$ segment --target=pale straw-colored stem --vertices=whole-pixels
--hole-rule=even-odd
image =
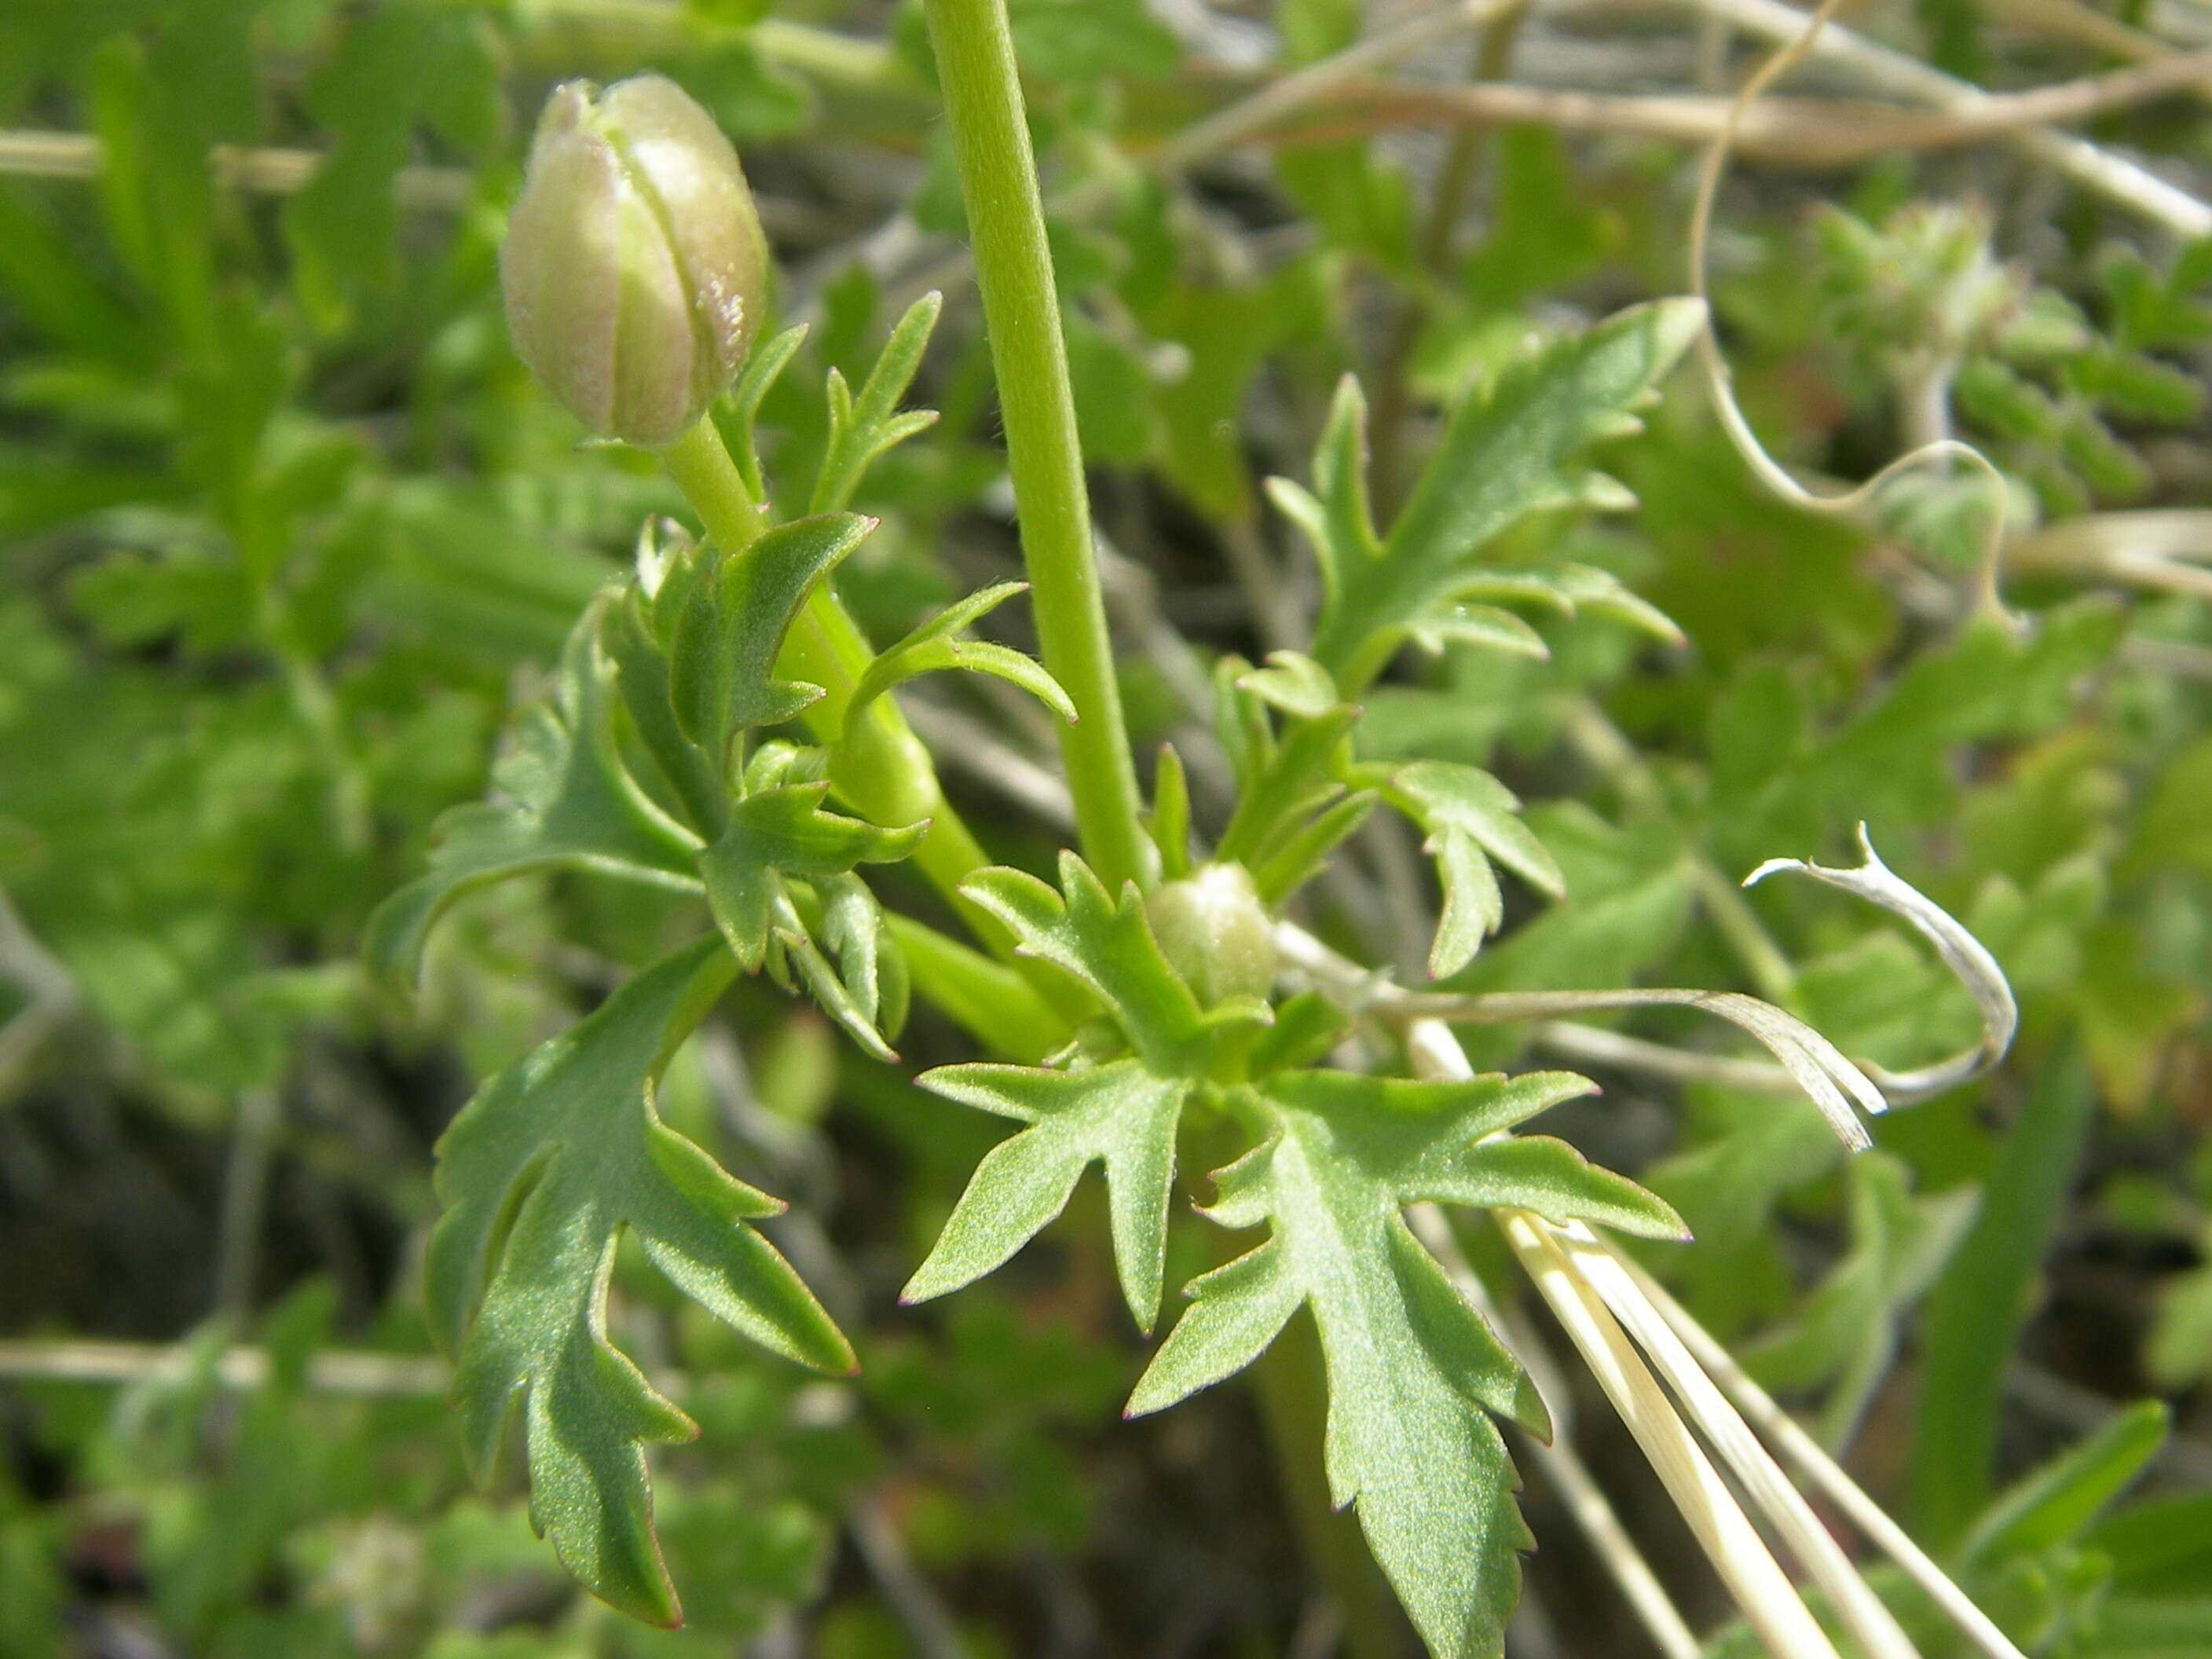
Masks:
[[[1702,1366],[1785,1458],[1876,1546],[1893,1559],[1988,1659],[2024,1659],[2020,1650],[1806,1431],[1802,1429],[1648,1273],[1624,1253],[1613,1252],[1623,1268]]]
[[[1268,83],[1265,88],[1183,130],[1155,151],[1154,166],[1164,173],[1181,170],[1201,157],[1236,143],[1322,98],[1341,84],[1483,23],[1501,7],[1501,0],[1459,0],[1455,3],[1423,12],[1394,28],[1372,35],[1328,58]]]
[[[1790,1552],[1828,1597],[1844,1626],[1869,1659],[1918,1659],[1912,1643],[1741,1415],[1614,1255],[1581,1223],[1571,1223],[1554,1231],[1557,1244],[1631,1334],[1753,1501],[1774,1526]]]
[[[1407,1224],[1463,1296],[1506,1340],[1546,1402],[1554,1437],[1548,1445],[1528,1437],[1526,1442],[1569,1515],[1665,1659],[1698,1659],[1703,1647],[1622,1523],[1609,1501],[1574,1449],[1571,1392],[1540,1340],[1508,1310],[1498,1304],[1466,1260],[1440,1207],[1420,1202],[1407,1209]]]
[[[1837,1659],[1836,1650],[1651,1371],[1565,1248],[1552,1224],[1525,1210],[1496,1212],[1506,1239],[1644,1452],[1753,1631],[1777,1659]],[[1408,1047],[1417,1076],[1468,1079],[1474,1071],[1449,1029],[1439,1021],[1423,1019],[1407,1027]]]
[[[1704,1649],[1646,1560],[1626,1534],[1615,1510],[1571,1443],[1563,1439],[1539,1451],[1539,1461],[1569,1514],[1614,1578],[1615,1583],[1665,1659],[1698,1659]]]
[[[180,1381],[191,1374],[194,1358],[186,1346],[83,1340],[49,1342],[25,1340],[0,1341],[0,1379],[127,1386],[155,1380]],[[310,1389],[334,1394],[380,1396],[437,1395],[447,1390],[452,1373],[443,1360],[362,1352],[324,1351],[309,1358],[304,1378]],[[265,1386],[271,1374],[267,1353],[260,1347],[240,1346],[226,1348],[213,1362],[216,1379],[227,1388],[247,1391]]]
[[[2192,240],[2212,234],[2212,206],[2141,167],[2083,139],[2037,127],[2006,135],[2013,145],[2033,160],[2049,165],[2082,187],[2151,219],[2178,237]],[[1841,26],[1830,23],[1812,49],[1815,56],[1844,69],[1885,92],[1944,109],[1972,112],[1994,94]],[[1804,33],[1808,15],[1778,0],[1696,0],[1697,9],[1772,42],[1793,41]]]
[[[1778,1659],[1836,1659],[1836,1650],[1636,1349],[1566,1252],[1553,1227],[1530,1212],[1509,1209],[1497,1216],[1509,1243],[1639,1445],[1755,1633]]]

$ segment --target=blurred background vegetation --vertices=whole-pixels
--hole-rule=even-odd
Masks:
[[[568,1022],[682,925],[681,905],[566,876],[488,894],[441,933],[418,1006],[376,993],[355,961],[368,910],[416,870],[435,814],[483,793],[499,731],[672,491],[641,457],[579,441],[507,347],[494,257],[531,118],[554,82],[659,68],[703,100],[739,143],[781,265],[778,313],[813,330],[763,419],[783,466],[821,447],[824,370],[857,371],[914,296],[949,295],[918,394],[945,418],[871,474],[859,505],[884,520],[840,582],[878,639],[1018,563],[955,187],[917,6],[713,0],[3,0],[0,40],[0,1656],[1322,1656],[1339,1642],[1255,1401],[1236,1388],[1133,1426],[1115,1412],[1140,1365],[1094,1217],[1078,1216],[991,1284],[921,1311],[894,1302],[993,1130],[908,1082],[961,1045],[920,1017],[896,1069],[855,1055],[812,1010],[749,981],[677,1061],[663,1109],[736,1171],[796,1200],[773,1231],[862,1350],[860,1377],[825,1383],[744,1346],[647,1273],[619,1273],[618,1322],[705,1431],[656,1462],[659,1514],[691,1626],[646,1632],[580,1597],[529,1533],[519,1481],[478,1494],[464,1480],[414,1291],[432,1141],[476,1081]],[[1672,1018],[1484,1032],[1479,1061],[1573,1064],[1607,1085],[1561,1131],[1674,1202],[1698,1237],[1646,1258],[2037,1653],[2185,1659],[2212,1639],[2212,438],[2203,395],[2212,288],[2212,11],[2197,0],[1869,0],[1753,125],[1718,216],[1716,310],[1753,423],[1794,467],[1842,480],[1942,434],[1981,445],[2014,489],[2004,589],[2019,625],[1963,618],[1985,495],[1966,475],[1904,481],[1861,523],[1817,520],[1771,499],[1729,447],[1693,375],[1605,459],[1641,510],[1547,513],[1514,537],[1620,579],[1687,636],[1661,645],[1622,601],[1407,663],[1368,699],[1368,742],[1491,766],[1522,793],[1572,893],[1478,957],[1467,987],[1738,986],[1793,1008],[1856,1055],[1908,1066],[1972,1042],[1972,1005],[1917,944],[1839,894],[1732,884],[1770,855],[1844,857],[1863,818],[1893,865],[1970,923],[2008,969],[2026,1011],[2016,1054],[1995,1078],[1878,1125],[1878,1151],[1850,1161],[1802,1100],[1694,1056],[1667,1076],[1627,1037],[1717,1053],[1725,1039]],[[1767,0],[1532,0],[1488,18],[1343,0],[1014,0],[1133,727],[1203,759],[1208,660],[1291,638],[1318,579],[1258,481],[1304,477],[1335,378],[1358,371],[1373,401],[1377,495],[1394,506],[1457,392],[1538,335],[1683,286],[1696,155],[1747,65],[1802,16]],[[911,705],[996,857],[1032,865],[1058,843],[1065,807],[1035,713],[966,686]],[[1512,1645],[1528,1659],[1645,1651],[1539,1469],[1526,1497],[1542,1548]],[[1433,901],[1409,847],[1378,833],[1344,860],[1308,922],[1417,981]],[[1650,1553],[1725,1646],[1725,1607],[1624,1435],[1590,1409],[1583,1446]],[[2066,107],[1971,101],[1966,86],[2072,88]]]

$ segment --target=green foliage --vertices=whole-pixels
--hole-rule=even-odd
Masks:
[[[1570,459],[1586,444],[1636,431],[1635,412],[1704,325],[1703,311],[1683,301],[1631,309],[1583,333],[1555,341],[1503,371],[1493,384],[1474,390],[1456,410],[1410,500],[1382,538],[1369,520],[1361,481],[1364,409],[1355,387],[1340,389],[1323,447],[1328,467],[1316,470],[1320,501],[1278,482],[1273,488],[1279,505],[1287,501],[1320,560],[1327,592],[1316,631],[1316,654],[1350,687],[1361,688],[1378,672],[1401,637],[1427,630],[1451,636],[1455,600],[1486,594],[1480,556],[1491,540],[1531,513],[1571,506],[1620,509],[1632,500],[1604,474],[1572,470]]]
[[[1931,1349],[1923,1366],[1915,1441],[1914,1490],[1922,1525],[1938,1540],[1957,1539],[1990,1492],[1995,1454],[1995,1407],[2002,1395],[2004,1366],[2014,1345],[2028,1281],[2040,1261],[2086,1136],[2094,1097],[2082,1057],[2069,1052],[2051,1058],[1984,1191],[1983,1206],[1931,1294]]]
[[[1419,762],[1392,775],[1391,798],[1427,835],[1425,850],[1435,857],[1443,896],[1443,906],[1427,964],[1432,977],[1447,977],[1464,968],[1504,919],[1504,898],[1490,862],[1493,859],[1553,899],[1565,896],[1565,879],[1555,860],[1517,817],[1520,803],[1503,784],[1480,769],[1442,762]]]
[[[998,1267],[1061,1212],[1082,1172],[1094,1161],[1104,1165],[1117,1269],[1125,1299],[1141,1328],[1150,1331],[1158,1310],[1176,1127],[1190,1085],[1186,1079],[1155,1075],[1133,1057],[1068,1073],[1014,1066],[971,1065],[942,1068],[924,1076],[924,1085],[946,1098],[1033,1125],[1003,1143],[982,1161],[933,1249],[901,1294],[913,1303],[961,1288]]]
[[[690,856],[696,841],[645,797],[630,779],[615,751],[613,666],[600,646],[603,604],[586,611],[565,647],[554,698],[525,712],[514,748],[495,772],[495,783],[505,801],[457,806],[439,819],[430,871],[386,901],[370,923],[365,954],[380,976],[410,982],[418,977],[429,931],[447,908],[477,888],[540,870],[568,866],[680,890],[690,886]]]
[[[455,1393],[466,1455],[479,1479],[489,1479],[514,1416],[524,1418],[536,1524],[583,1583],[617,1607],[656,1624],[677,1624],[681,1612],[654,1539],[641,1443],[689,1439],[696,1429],[606,1337],[605,1290],[619,1232],[634,1232],[655,1266],[704,1308],[774,1351],[828,1371],[853,1369],[852,1348],[781,1256],[745,1224],[779,1212],[779,1202],[729,1177],[705,1152],[664,1124],[654,1108],[654,1086],[669,1054],[727,982],[731,969],[716,939],[686,947],[640,973],[587,1019],[487,1083],[441,1141],[439,1182],[446,1209],[430,1238],[424,1273],[432,1331],[458,1366]]]
[[[0,1650],[653,1659],[763,1647],[1287,1650],[1292,1607],[1334,1606],[1362,1656],[1398,1640],[1361,1539],[1439,1656],[1495,1653],[1528,1547],[1508,1448],[1552,1426],[1522,1362],[1408,1225],[1409,1203],[1448,1204],[1493,1301],[1527,1297],[1478,1211],[1522,1209],[1670,1240],[1649,1265],[1876,1487],[2025,1651],[2167,1659],[2211,1650],[2212,1510],[2191,1486],[2190,1389],[2212,1364],[2212,1183],[2198,1142],[2212,911],[2200,501],[2212,243],[2175,247],[2006,145],[1973,160],[1991,208],[1946,206],[1949,162],[1737,181],[1715,250],[1722,344],[1759,430],[1805,477],[1854,477],[1950,423],[2015,481],[2002,623],[1964,609],[1981,502],[1956,478],[1900,482],[1874,520],[1817,521],[1759,493],[1674,362],[1703,324],[1680,282],[1679,154],[1532,125],[1401,146],[1378,72],[1188,166],[1158,165],[1194,121],[1363,40],[1346,0],[1168,18],[1126,0],[1014,0],[1057,284],[1131,726],[1159,752],[1147,827],[1159,879],[1109,890],[1066,846],[1036,757],[1078,708],[1018,607],[990,337],[939,241],[1003,205],[960,203],[921,21],[703,0],[676,9],[197,3],[0,9],[0,1260],[8,1363],[139,1364],[129,1387],[9,1376],[0,1483]],[[550,81],[668,72],[748,149],[784,271],[781,318],[712,417],[750,514],[579,429],[526,383],[497,319],[496,246],[529,104]],[[1924,944],[1844,894],[1735,879],[1776,854],[1832,855],[1863,817],[1911,880],[1986,943],[2018,994],[2020,1054],[1961,1091],[1875,1120],[1857,1158],[1709,1012],[1737,1018],[1844,1104],[1975,1049],[1984,1013]],[[1496,1133],[1586,1086],[1556,1072],[1409,1083],[1399,969],[1444,993],[1601,993],[1561,1016],[1459,1027],[1480,1065],[1520,1071],[1529,1045],[1605,1083],[1551,1140]],[[2177,101],[2104,112],[2087,137],[2200,192],[2201,112]],[[2066,1448],[2002,1382],[2027,1358],[2079,1389],[2161,1388]],[[2047,76],[2048,50],[1938,3],[1924,45],[1992,87]],[[1565,1654],[1616,1644],[1601,1596],[1531,1569]],[[1924,1654],[1962,1650],[1920,1591],[1869,1568]],[[1148,1332],[1170,1284],[1193,1298],[1147,1358],[1114,1336],[1117,1295]],[[1326,1398],[1300,1402],[1288,1346],[1241,1376],[1285,1332],[1326,1358]],[[1599,1466],[1634,1535],[1675,1526]],[[1167,1425],[1108,1434],[1106,1419],[1192,1397]],[[520,1415],[530,1482],[491,1474]],[[1194,1217],[1177,1185],[1218,1166],[1217,1200]],[[1212,908],[1161,886],[1212,881],[1250,903]],[[456,1364],[458,1413],[436,1401],[433,1345]]]
[[[878,655],[860,678],[846,704],[845,720],[848,730],[874,699],[899,684],[925,673],[960,669],[997,678],[1027,690],[1066,720],[1073,722],[1078,716],[1065,691],[1036,660],[1002,645],[962,637],[969,626],[1007,599],[1027,589],[1026,583],[1000,583],[951,605]]]
[[[1140,1327],[1149,1331],[1159,1309],[1165,1224],[1181,1109],[1237,1035],[1270,1018],[1265,1005],[1243,998],[1204,1011],[1161,952],[1133,884],[1115,899],[1073,853],[1062,854],[1060,891],[1017,870],[987,870],[968,884],[969,896],[1012,928],[1022,953],[1066,972],[1103,1002],[1131,1057],[1068,1073],[976,1065],[939,1069],[921,1080],[945,1097],[1034,1125],[994,1151],[979,1166],[933,1252],[905,1288],[904,1297],[915,1301],[956,1289],[998,1267],[1059,1213],[1085,1168],[1103,1160],[1109,1191],[1115,1257],[1124,1297]]]
[[[1132,1414],[1158,1410],[1249,1365],[1302,1306],[1311,1308],[1328,1362],[1330,1404],[1327,1459],[1331,1497],[1339,1506],[1358,1500],[1362,1528],[1425,1637],[1437,1653],[1495,1652],[1519,1586],[1518,1553],[1533,1543],[1510,1501],[1514,1481],[1490,1413],[1517,1421],[1547,1439],[1550,1419],[1521,1367],[1408,1231],[1398,1206],[1423,1199],[1531,1210],[1553,1219],[1591,1218],[1650,1236],[1679,1236],[1680,1222],[1662,1203],[1549,1139],[1488,1139],[1590,1085],[1566,1073],[1430,1085],[1322,1072],[1289,1072],[1267,1080],[1243,1103],[1269,1138],[1216,1176],[1219,1196],[1206,1213],[1224,1227],[1270,1226],[1266,1244],[1192,1284],[1193,1300],[1130,1398]]]

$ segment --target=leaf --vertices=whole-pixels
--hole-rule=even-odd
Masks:
[[[1240,673],[1234,681],[1238,690],[1250,692],[1262,702],[1282,713],[1304,720],[1321,720],[1331,715],[1343,704],[1332,678],[1311,658],[1294,651],[1279,651],[1270,654],[1265,667]]]
[[[2212,1568],[2212,1488],[2144,1500],[2097,1522],[2079,1540],[2085,1548],[2100,1553],[2112,1562],[2116,1583],[2129,1587],[2172,1591],[2201,1585]]]
[[[599,644],[604,597],[587,610],[564,648],[553,702],[529,708],[520,716],[514,746],[495,769],[495,790],[504,800],[457,806],[439,817],[428,872],[387,897],[368,921],[363,949],[373,972],[387,981],[410,984],[417,978],[428,931],[450,906],[471,891],[495,882],[554,867],[588,870],[678,890],[696,890],[692,863],[696,839],[659,811],[630,779],[617,752],[612,724],[613,667]]]
[[[428,1244],[424,1278],[432,1333],[458,1367],[454,1391],[470,1468],[479,1482],[491,1478],[508,1424],[520,1410],[526,1424],[534,1523],[585,1586],[623,1612],[672,1626],[681,1613],[653,1534],[644,1443],[690,1438],[696,1426],[607,1340],[605,1304],[618,1235],[633,1231],[650,1261],[692,1300],[773,1352],[827,1371],[853,1370],[851,1348],[783,1258],[746,1223],[781,1211],[781,1203],[730,1178],[707,1154],[662,1123],[653,1106],[655,1080],[669,1054],[728,982],[732,966],[719,939],[709,936],[640,971],[589,1018],[487,1082],[440,1139],[435,1189],[445,1207]]]
[[[1146,828],[1160,856],[1162,880],[1175,881],[1190,873],[1190,805],[1187,777],[1180,755],[1170,744],[1161,744],[1153,781],[1153,806]]]
[[[2083,1439],[2014,1484],[1978,1518],[1963,1548],[1967,1558],[1988,1560],[2014,1553],[2045,1550],[2072,1540],[2143,1471],[2166,1444],[2171,1429],[2172,1410],[2163,1401],[2147,1400],[2120,1411]]]
[[[1231,999],[1206,1012],[1160,951],[1134,883],[1125,884],[1118,901],[1109,897],[1103,885],[1076,854],[1063,851],[1060,862],[1062,893],[1027,873],[1003,867],[984,870],[963,884],[963,892],[1006,924],[1017,936],[1018,951],[1062,969],[1100,997],[1147,1069],[1162,1077],[1201,1078],[1212,1061],[1216,1032],[1230,1026],[1267,1023],[1267,1010],[1249,999]]]
[[[1350,805],[1347,793],[1382,775],[1376,768],[1363,769],[1354,762],[1349,736],[1362,711],[1340,699],[1332,677],[1309,656],[1277,651],[1263,668],[1254,670],[1237,657],[1224,658],[1216,667],[1217,716],[1223,728],[1223,742],[1237,765],[1237,804],[1218,845],[1217,860],[1243,863],[1252,872],[1268,902],[1277,903],[1318,870],[1326,854],[1363,820],[1373,799]]]
[[[690,739],[719,757],[734,733],[791,720],[824,695],[820,686],[778,681],[773,672],[785,637],[810,591],[860,544],[877,521],[854,514],[830,513],[774,527],[734,554],[716,550],[717,561],[701,575],[676,622],[671,654],[671,691],[678,724]]]
[[[1539,660],[1549,659],[1551,649],[1533,627],[1514,613],[1493,605],[1457,604],[1425,613],[1408,626],[1408,632],[1414,643],[1429,654],[1441,654],[1447,647],[1455,645],[1475,646]]]
[[[1381,799],[1379,791],[1363,790],[1340,798],[1280,841],[1252,872],[1255,888],[1266,905],[1279,906],[1327,867],[1328,854],[1361,827]]]
[[[829,784],[802,775],[801,763],[819,754],[770,744],[749,768],[747,791],[729,810],[725,832],[698,856],[698,867],[716,925],[739,964],[749,973],[767,968],[778,983],[789,987],[794,972],[828,1013],[873,1056],[887,1061],[895,1058],[881,1027],[894,1030],[904,1020],[906,991],[902,964],[884,936],[882,914],[872,891],[850,872],[858,864],[894,862],[908,855],[927,830],[927,822],[888,829],[819,809]],[[811,911],[818,911],[819,927],[810,928],[793,879],[811,884]],[[823,945],[838,957],[833,967]]]
[[[905,958],[890,933],[884,912],[869,888],[854,875],[831,875],[815,878],[814,886],[822,901],[822,917],[816,931],[823,946],[836,957],[839,964],[838,982],[858,1017],[895,1041],[905,1024],[912,993]]]
[[[902,1292],[902,1302],[919,1302],[961,1288],[997,1268],[1060,1212],[1084,1170],[1095,1161],[1104,1164],[1118,1277],[1139,1327],[1149,1333],[1158,1316],[1177,1120],[1193,1085],[1184,1079],[1157,1078],[1133,1058],[1082,1071],[1059,1073],[1011,1066],[971,1065],[941,1067],[921,1075],[921,1085],[950,1099],[1034,1125],[999,1145],[979,1164],[933,1249]]]
[[[1595,1219],[1649,1236],[1680,1237],[1680,1222],[1665,1205],[1621,1177],[1592,1168],[1559,1141],[1493,1136],[1558,1102],[1591,1091],[1587,1080],[1562,1073],[1419,1083],[1327,1071],[1277,1075],[1249,1097],[1273,1133],[1266,1143],[1216,1176],[1220,1197],[1206,1214],[1226,1228],[1269,1225],[1268,1241],[1190,1286],[1193,1301],[1135,1388],[1127,1414],[1155,1412],[1230,1376],[1258,1357],[1301,1305],[1312,1310],[1326,1355],[1330,1398],[1325,1459],[1332,1498],[1339,1507],[1354,1502],[1372,1550],[1434,1653],[1494,1656],[1519,1589],[1518,1553],[1533,1543],[1511,1499],[1516,1480],[1491,1415],[1508,1417],[1547,1438],[1550,1420],[1526,1373],[1410,1233],[1401,1206],[1420,1199],[1528,1208],[1553,1219]]]
[[[896,411],[919,367],[942,307],[942,296],[933,289],[914,302],[893,329],[856,398],[849,392],[842,374],[833,368],[829,377],[830,428],[829,442],[809,509],[815,514],[842,511],[872,463],[887,450],[936,422],[934,410]]]
[[[2069,1041],[2047,1059],[1985,1184],[1975,1219],[1929,1297],[1910,1484],[1921,1526],[1941,1544],[1958,1539],[1983,1507],[1990,1486],[2005,1372],[2026,1320],[2029,1296],[2073,1183],[2096,1111],[2096,1093],[2078,1044]]]
[[[1518,817],[1520,802],[1503,784],[1479,769],[1441,762],[1419,762],[1394,774],[1387,793],[1428,836],[1424,849],[1436,858],[1445,902],[1429,958],[1431,977],[1446,977],[1463,968],[1503,919],[1502,896],[1489,863],[1493,857],[1554,900],[1565,896],[1565,880],[1556,861]]]
[[[1117,1267],[1128,1307],[1142,1328],[1152,1328],[1160,1301],[1165,1218],[1181,1109],[1212,1070],[1224,1037],[1273,1018],[1255,997],[1231,997],[1206,1011],[1161,951],[1134,884],[1125,884],[1117,902],[1075,853],[1061,854],[1061,892],[1025,872],[994,867],[969,878],[963,890],[1012,929],[1020,953],[1054,964],[1099,996],[1134,1054],[1071,1070],[988,1066],[951,1066],[927,1073],[921,1081],[949,1098],[1033,1124],[984,1158],[934,1248],[904,1292],[913,1301],[957,1289],[999,1267],[1060,1212],[1081,1173],[1092,1161],[1104,1162]]]
[[[1024,582],[1007,582],[991,586],[950,606],[873,659],[854,690],[844,713],[844,729],[849,733],[872,702],[892,688],[921,674],[945,670],[964,670],[993,675],[1026,690],[1071,725],[1078,720],[1075,707],[1058,682],[1036,660],[1002,645],[957,637],[974,622],[1007,599],[1028,589]]]
[[[1333,514],[1322,564],[1325,595],[1313,653],[1353,694],[1370,681],[1406,634],[1464,595],[1466,583],[1485,574],[1474,562],[1484,546],[1514,523],[1535,511],[1574,505],[1614,508],[1626,503],[1626,491],[1608,479],[1570,469],[1568,458],[1584,444],[1636,430],[1633,412],[1703,327],[1703,307],[1687,300],[1668,300],[1626,310],[1577,335],[1559,338],[1504,372],[1490,387],[1473,392],[1455,412],[1412,497],[1378,550],[1364,551]]]
[[[698,853],[698,867],[718,927],[746,972],[758,971],[768,949],[771,927],[788,908],[780,902],[781,877],[817,878],[843,874],[863,862],[892,862],[908,856],[928,828],[926,823],[890,830],[819,809],[829,786],[825,780],[780,785],[750,793],[732,807],[729,828],[716,844]]]
[[[725,443],[754,501],[765,501],[769,499],[758,455],[757,431],[761,405],[808,335],[809,325],[799,323],[753,345],[738,380],[724,402],[730,413],[731,434]]]
[[[1587,564],[1567,562],[1539,568],[1529,573],[1534,580],[1548,586],[1571,617],[1584,611],[1613,616],[1665,642],[1680,646],[1686,640],[1682,630],[1670,617],[1627,587],[1610,572]],[[1486,582],[1481,576],[1459,591],[1467,597],[1486,592]]]

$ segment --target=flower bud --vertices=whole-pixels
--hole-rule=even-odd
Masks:
[[[703,109],[671,80],[647,74],[599,90],[586,81],[568,82],[552,93],[533,137],[524,187],[512,215],[500,262],[507,313],[516,351],[543,386],[595,433],[647,447],[669,444],[690,428],[735,378],[758,323],[766,289],[768,249],[735,149]]]
[[[1147,902],[1147,916],[1164,953],[1203,1006],[1210,1006],[1237,994],[1267,997],[1274,984],[1275,953],[1273,924],[1247,871],[1239,864],[1212,864],[1156,890]]]

